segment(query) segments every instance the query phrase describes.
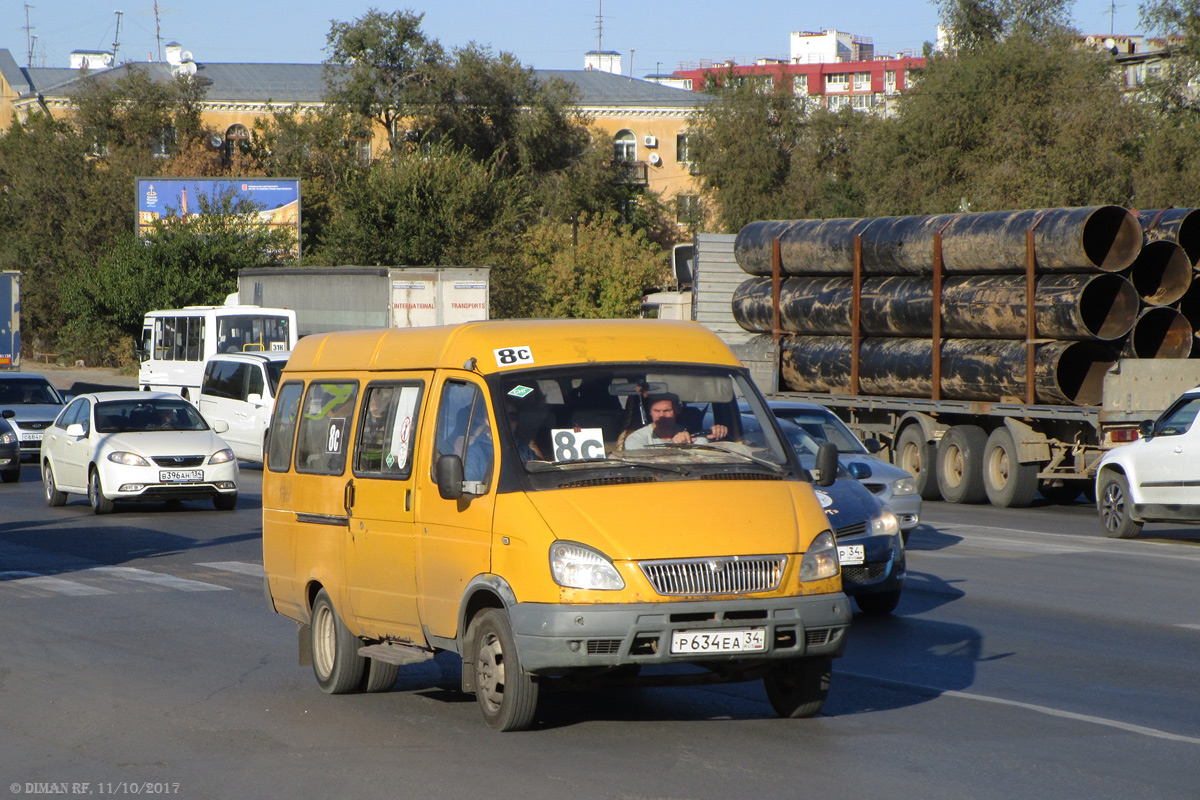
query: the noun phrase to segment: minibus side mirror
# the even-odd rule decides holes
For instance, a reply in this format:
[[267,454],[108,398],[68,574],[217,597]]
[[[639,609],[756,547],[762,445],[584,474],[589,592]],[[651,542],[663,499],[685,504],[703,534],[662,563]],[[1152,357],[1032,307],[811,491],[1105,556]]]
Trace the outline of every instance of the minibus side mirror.
[[823,487],[831,486],[836,481],[838,466],[838,450],[835,444],[825,443],[819,446],[816,462],[817,480],[817,485]]
[[439,456],[436,466],[436,477],[439,494],[442,499],[459,499],[463,493],[464,469],[462,460],[458,455],[452,454]]

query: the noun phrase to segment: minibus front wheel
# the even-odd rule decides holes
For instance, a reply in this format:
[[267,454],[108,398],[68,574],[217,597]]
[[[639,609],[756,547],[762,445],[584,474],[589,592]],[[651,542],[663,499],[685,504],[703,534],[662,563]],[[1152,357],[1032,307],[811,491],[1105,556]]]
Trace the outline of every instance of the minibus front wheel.
[[539,691],[538,680],[521,667],[511,626],[505,612],[499,609],[488,609],[473,618],[468,631],[468,640],[473,643],[473,652],[470,657],[474,660],[476,695],[485,722],[496,731],[519,731],[529,728],[535,717]]
[[318,683],[323,691],[330,694],[342,694],[358,691],[362,683],[366,659],[357,653],[362,643],[346,627],[339,618],[326,591],[322,588],[318,593],[313,604],[311,622],[311,645],[313,670]]
[[764,685],[768,699],[776,713],[782,718],[805,718],[815,716],[823,706],[829,690],[832,668],[830,657],[809,657],[782,661],[772,666],[764,679]]

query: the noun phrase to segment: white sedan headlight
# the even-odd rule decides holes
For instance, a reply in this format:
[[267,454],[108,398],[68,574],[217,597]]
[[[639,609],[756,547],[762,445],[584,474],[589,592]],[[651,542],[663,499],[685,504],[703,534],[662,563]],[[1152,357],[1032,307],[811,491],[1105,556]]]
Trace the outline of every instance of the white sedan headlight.
[[915,478],[907,477],[895,481],[892,485],[892,492],[893,496],[906,496],[916,494],[916,487]]
[[227,463],[235,459],[235,455],[231,449],[226,448],[216,452],[210,457],[209,462],[211,464]]
[[799,572],[800,581],[806,582],[830,578],[836,576],[840,570],[836,544],[832,531],[824,531],[816,536],[801,561]]
[[870,520],[870,530],[872,535],[897,535],[900,531],[900,527],[898,517],[890,509],[885,506],[879,515]]
[[566,541],[557,541],[551,547],[549,553],[550,566],[553,579],[559,585],[568,588],[604,590],[619,590],[624,588],[625,583],[610,560],[601,553],[578,543]]
[[147,467],[152,466],[147,459],[135,453],[126,451],[115,451],[107,455],[108,460],[122,465],[131,466]]

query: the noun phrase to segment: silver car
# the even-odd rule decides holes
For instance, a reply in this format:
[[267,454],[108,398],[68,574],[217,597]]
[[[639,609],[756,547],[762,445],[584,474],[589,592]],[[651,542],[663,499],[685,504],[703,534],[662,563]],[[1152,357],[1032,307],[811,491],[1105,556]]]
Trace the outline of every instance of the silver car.
[[0,376],[0,414],[12,410],[13,416],[8,420],[19,440],[22,456],[37,458],[44,433],[65,406],[64,399],[45,377],[39,374],[22,372],[2,372]]
[[[908,541],[908,533],[920,523],[922,500],[916,489],[914,477],[904,470],[878,458],[835,414],[820,405],[785,401],[773,401],[768,404],[776,416],[794,423],[805,429],[819,443],[830,442],[838,446],[840,463],[882,502],[889,506],[899,519],[904,541]],[[875,451],[879,449],[876,440],[868,440],[875,444]]]

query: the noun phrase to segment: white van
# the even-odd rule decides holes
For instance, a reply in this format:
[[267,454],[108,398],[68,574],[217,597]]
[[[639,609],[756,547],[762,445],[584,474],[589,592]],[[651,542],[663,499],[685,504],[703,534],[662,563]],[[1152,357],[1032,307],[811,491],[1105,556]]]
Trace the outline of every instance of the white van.
[[290,355],[290,351],[275,352],[218,353],[207,360],[201,386],[199,409],[211,426],[222,420],[230,426],[222,436],[240,460],[262,462],[267,428],[269,424],[282,371]]

